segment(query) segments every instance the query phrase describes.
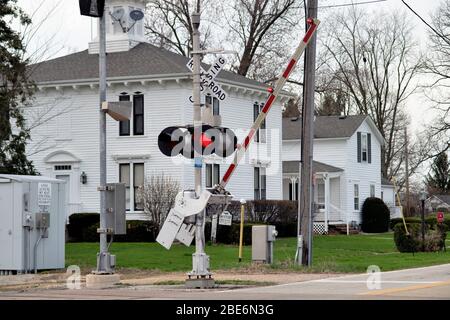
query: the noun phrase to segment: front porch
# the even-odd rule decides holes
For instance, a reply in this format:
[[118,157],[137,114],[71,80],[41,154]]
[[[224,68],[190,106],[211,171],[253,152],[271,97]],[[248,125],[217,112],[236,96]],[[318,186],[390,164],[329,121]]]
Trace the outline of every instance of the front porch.
[[[313,169],[315,180],[313,191],[315,205],[314,224],[314,233],[327,234],[329,229],[329,225],[338,225],[347,224],[346,214],[341,208],[341,199],[345,201],[345,195],[341,193],[341,181],[343,173],[342,169],[315,161],[313,163]],[[283,200],[297,201],[299,192],[299,161],[283,161]]]

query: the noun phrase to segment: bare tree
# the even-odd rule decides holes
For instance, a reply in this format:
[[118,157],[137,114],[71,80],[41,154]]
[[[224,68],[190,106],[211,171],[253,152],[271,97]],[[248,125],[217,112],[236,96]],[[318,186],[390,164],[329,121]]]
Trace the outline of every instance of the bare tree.
[[[224,2],[205,0],[202,6],[201,47],[205,48],[213,44],[235,50],[239,54],[231,60],[232,69],[241,75],[260,80],[266,80],[278,74],[278,60],[285,62],[292,46],[292,38],[298,28],[302,28],[302,24],[298,24],[302,18],[303,7],[299,1],[291,0],[235,0]],[[188,57],[192,47],[192,36],[191,15],[195,7],[195,1],[181,0],[150,0],[147,6],[146,34],[150,42],[159,47],[167,49]],[[214,44],[211,36],[214,32],[215,39]]]
[[142,203],[145,212],[158,230],[159,231],[171,208],[174,206],[175,198],[179,191],[180,187],[179,183],[171,177],[163,174],[155,174],[146,178],[143,186],[138,188],[137,201]]
[[365,12],[352,8],[329,16],[330,24],[322,43],[327,58],[324,66],[337,82],[343,85],[345,91],[348,95],[352,108],[351,112],[370,115],[386,141],[382,151],[382,173],[389,178],[397,174],[401,167],[404,142],[403,129],[408,123],[405,110],[406,100],[418,89],[417,78],[423,67],[423,60],[412,38],[412,28],[404,15],[397,12],[393,13],[382,13],[370,16]]
[[223,11],[229,13],[226,20],[229,30],[228,41],[236,46],[236,49],[239,53],[239,60],[235,68],[238,74],[261,80],[265,80],[276,75],[279,70],[276,68],[274,73],[273,67],[277,65],[276,60],[281,58],[285,60],[286,55],[290,53],[289,47],[292,47],[291,35],[296,28],[304,26],[300,22],[303,18],[300,13],[302,9],[301,2],[293,0],[234,0],[225,4]]
[[[191,19],[191,15],[195,8],[195,4],[191,1],[185,0],[150,0],[147,5],[146,12],[147,16],[145,25],[147,37],[151,43],[157,46],[180,54],[187,57],[192,50],[192,35],[193,33]],[[210,28],[208,23],[202,23],[201,28],[201,40],[200,44],[202,48],[206,47],[206,44],[211,34]],[[210,1],[204,1],[203,8],[214,7],[216,2]]]
[[435,104],[434,109],[439,112],[439,116],[433,121],[431,125],[433,133],[440,136],[442,143],[440,152],[450,149],[450,96],[449,92],[450,88],[450,0],[443,0],[438,8],[432,18],[432,24],[436,32],[432,31],[429,32],[430,44],[429,56],[426,63],[426,73],[430,74],[433,78],[433,82],[428,87],[427,93],[430,98]]

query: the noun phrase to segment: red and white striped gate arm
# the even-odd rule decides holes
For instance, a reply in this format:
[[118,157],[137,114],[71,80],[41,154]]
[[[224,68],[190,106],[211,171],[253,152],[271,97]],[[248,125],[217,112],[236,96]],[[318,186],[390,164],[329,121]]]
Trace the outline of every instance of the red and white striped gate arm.
[[304,37],[291,58],[286,68],[282,74],[278,79],[273,90],[266,101],[264,107],[253,124],[243,143],[238,148],[235,153],[233,161],[230,165],[223,177],[217,189],[220,191],[224,190],[232,175],[248,148],[254,135],[259,128],[266,117],[278,95],[281,91],[294,68],[316,30],[320,22],[318,19],[313,19],[309,18],[306,22],[310,25]]

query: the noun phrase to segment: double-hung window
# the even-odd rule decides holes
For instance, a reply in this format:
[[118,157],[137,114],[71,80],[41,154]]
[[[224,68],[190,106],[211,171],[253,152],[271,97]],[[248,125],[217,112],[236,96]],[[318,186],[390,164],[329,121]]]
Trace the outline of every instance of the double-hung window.
[[[266,119],[264,119],[264,120],[261,124],[260,128],[255,134],[255,142],[259,142],[264,143],[266,142]],[[264,107],[264,104],[260,104],[256,101],[253,106],[253,112],[254,118],[253,120],[255,121],[261,112]]]
[[320,183],[318,184],[317,185],[317,208],[320,209],[325,209],[325,185],[324,183]]
[[[132,131],[134,136],[144,135],[144,95],[140,92],[135,92],[133,96],[132,115],[132,121],[128,120],[119,122],[119,136],[130,136]],[[119,96],[119,101],[130,101],[131,99],[130,95],[124,92]]]
[[216,116],[220,115],[220,100],[217,98],[210,95],[207,95],[205,98],[205,104],[209,105],[212,107],[213,115]]
[[361,151],[362,161],[365,162],[367,161],[367,136],[366,134],[362,134],[362,138]]
[[359,186],[358,184],[354,184],[354,210],[359,210]]
[[143,204],[140,200],[139,193],[139,187],[144,186],[144,163],[123,163],[119,165],[119,181],[125,184],[126,188],[126,211],[141,211],[144,209]]
[[206,164],[205,168],[206,170],[206,176],[205,174],[206,182],[206,187],[210,188],[220,183],[220,165],[218,164]]
[[[130,134],[130,120],[125,120],[127,121],[120,121],[119,124],[119,135],[122,136],[129,136]],[[130,101],[130,96],[126,93],[122,93],[119,97],[119,101]]]
[[133,96],[133,134],[136,135],[144,135],[144,98],[143,94],[139,93],[138,93]]
[[289,200],[294,201],[295,201],[298,199],[299,185],[298,180],[294,182],[291,180],[289,183]]
[[371,134],[369,133],[357,132],[357,162],[360,163],[371,163],[372,158],[371,147]]
[[266,169],[262,167],[255,167],[254,170],[254,199],[257,200],[265,200],[266,198]]

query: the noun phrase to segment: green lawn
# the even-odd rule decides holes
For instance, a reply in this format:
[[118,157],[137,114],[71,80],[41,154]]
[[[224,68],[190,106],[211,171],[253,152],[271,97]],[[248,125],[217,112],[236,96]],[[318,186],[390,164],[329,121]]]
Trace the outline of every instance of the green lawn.
[[[371,235],[360,235],[314,236],[313,272],[365,272],[369,265],[378,265],[382,271],[450,263],[450,251],[434,253],[417,253],[413,255],[408,253],[400,253],[396,250],[392,233]],[[182,245],[175,245],[168,251],[156,243],[112,243],[111,252],[117,255],[117,264],[119,268],[148,269],[164,271],[189,271],[192,263],[192,254],[195,249],[193,245],[189,248]],[[243,263],[238,263],[238,246],[217,245],[215,246],[207,246],[206,251],[210,257],[212,270],[250,267],[251,246],[244,247]],[[78,265],[83,268],[94,268],[99,244],[93,243],[67,243],[66,248],[66,265]],[[293,256],[295,252],[296,238],[281,238],[276,241],[274,251],[275,263],[268,268],[294,270],[299,268],[293,265]],[[447,246],[450,246],[450,241],[447,239]]]

